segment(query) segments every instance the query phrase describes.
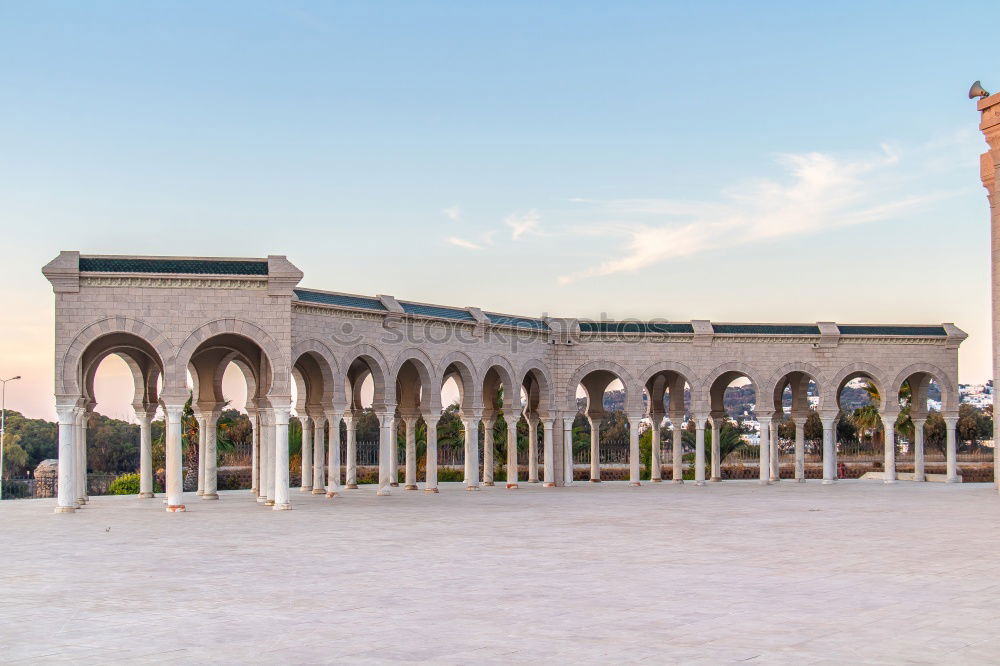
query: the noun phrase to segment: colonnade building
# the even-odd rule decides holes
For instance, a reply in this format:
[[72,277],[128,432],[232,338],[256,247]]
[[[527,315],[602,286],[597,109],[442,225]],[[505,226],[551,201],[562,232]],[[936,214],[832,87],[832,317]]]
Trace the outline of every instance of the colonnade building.
[[[714,429],[711,447],[718,447],[724,390],[738,377],[753,384],[760,430],[759,479],[766,484],[776,476],[772,419],[783,413],[782,396],[790,388],[796,432],[796,478],[802,480],[803,423],[813,407],[823,423],[823,483],[836,480],[835,422],[844,385],[863,377],[879,388],[879,411],[885,430],[885,481],[896,481],[894,426],[900,411],[899,391],[908,382],[914,423],[923,425],[930,382],[938,384],[947,431],[948,476],[955,479],[955,430],[959,408],[957,351],[966,334],[953,325],[847,325],[830,322],[783,324],[646,321],[590,321],[567,318],[539,318],[401,300],[387,295],[354,295],[299,287],[304,274],[284,257],[230,258],[94,256],[66,250],[42,269],[55,291],[55,394],[59,423],[58,512],[71,512],[86,501],[86,414],[95,407],[94,375],[103,358],[117,353],[132,370],[135,386],[133,406],[141,428],[141,497],[153,497],[150,422],[159,407],[165,416],[167,511],[184,511],[181,417],[190,396],[203,434],[202,498],[216,498],[215,424],[223,407],[222,376],[231,363],[241,369],[248,386],[247,408],[254,428],[253,487],[261,504],[290,509],[288,427],[292,409],[303,422],[303,488],[333,496],[356,484],[354,420],[362,407],[361,385],[371,382],[371,406],[379,421],[379,494],[388,494],[394,478],[396,429],[406,428],[406,488],[417,489],[414,432],[419,419],[427,424],[425,491],[437,492],[437,424],[442,412],[442,384],[455,379],[465,433],[465,486],[471,490],[492,482],[493,460],[479,461],[479,428],[491,439],[495,420],[503,415],[511,439],[522,417],[529,425],[529,462],[526,481],[557,487],[572,484],[572,425],[577,415],[580,386],[586,396],[586,416],[596,425],[604,417],[603,393],[617,379],[625,390],[625,412],[629,422],[629,481],[640,485],[639,420],[694,421],[696,484],[721,479],[717,451],[706,476],[705,428]],[[660,481],[660,428],[653,428],[652,481]],[[508,446],[507,488],[519,485],[515,446]],[[923,479],[922,427],[916,427],[916,479]],[[673,474],[679,475],[680,429],[673,428]],[[340,422],[346,423],[348,460],[341,462]],[[819,402],[810,407],[805,391],[812,381]],[[594,448],[600,448],[599,427],[592,427]],[[483,457],[494,455],[489,441]]]

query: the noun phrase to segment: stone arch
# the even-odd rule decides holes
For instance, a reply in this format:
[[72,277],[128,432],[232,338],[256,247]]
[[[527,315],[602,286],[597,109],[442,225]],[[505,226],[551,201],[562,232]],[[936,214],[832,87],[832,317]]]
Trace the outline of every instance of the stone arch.
[[880,403],[876,406],[881,412],[886,404],[886,394],[885,387],[890,383],[885,379],[882,369],[872,364],[864,362],[855,362],[842,368],[827,382],[825,394],[821,394],[821,402],[828,411],[839,409],[839,395],[844,385],[855,378],[864,377],[871,380],[879,391]]
[[[291,366],[290,360],[270,334],[256,324],[241,319],[228,318],[210,321],[193,330],[178,350],[168,369],[169,385],[175,390],[185,386],[184,373],[196,351],[202,344],[217,336],[230,335],[248,340],[261,349],[267,363],[261,363],[262,368],[259,380],[262,386],[269,386],[268,395],[278,397],[290,396]],[[265,376],[265,366],[270,372]]]
[[[889,385],[889,395],[897,399],[903,383],[915,375],[925,375],[937,382],[941,391],[942,401],[941,409],[943,413],[957,413],[958,409],[956,390],[946,372],[937,366],[924,362],[918,362],[908,366],[899,372]],[[889,404],[890,397],[885,395],[882,400]],[[921,411],[926,411],[925,407]]]
[[[378,348],[368,344],[359,344],[347,351],[343,356],[344,361],[340,366],[344,368],[345,388],[345,393],[348,405],[353,405],[354,397],[348,389],[348,385],[352,383],[350,376],[351,368],[357,360],[363,360],[373,380],[373,407],[376,411],[388,409],[394,402],[394,393],[390,393],[388,389],[390,376],[388,363],[383,354]],[[354,392],[358,390],[359,386],[353,386]]]
[[[480,375],[485,383],[491,370],[496,371],[500,383],[504,391],[504,402],[503,407],[506,412],[511,413],[520,412],[520,386],[515,384],[516,372],[508,359],[499,355],[495,355],[487,359],[480,369]],[[487,398],[484,387],[484,400]]]
[[310,407],[322,410],[333,406],[340,397],[338,389],[343,390],[336,380],[340,373],[336,359],[328,347],[321,341],[314,339],[306,339],[296,344],[292,351],[293,368],[301,366],[300,372],[309,392],[308,396],[299,396],[299,401]]
[[522,365],[517,375],[518,381],[518,386],[524,386],[530,377],[537,385],[537,395],[533,395],[529,389],[527,407],[535,411],[540,415],[547,416],[553,404],[552,392],[554,384],[550,370],[541,360],[531,359]]
[[[747,364],[740,361],[729,361],[718,366],[705,375],[699,393],[697,397],[692,396],[693,409],[696,407],[704,411],[714,410],[720,407],[721,395],[730,382],[740,376],[746,377],[753,386],[758,404],[760,401],[763,384],[758,371]],[[725,381],[725,386],[717,386],[720,381]]]
[[398,353],[392,365],[390,375],[396,388],[397,402],[401,409],[413,406],[405,404],[417,397],[407,395],[406,387],[400,386],[399,381],[406,379],[400,375],[406,372],[404,365],[410,364],[413,368],[420,386],[419,410],[431,414],[438,414],[441,410],[440,386],[432,379],[437,376],[437,371],[429,356],[421,349],[413,347]]
[[762,396],[758,396],[758,401],[763,397],[772,401],[771,407],[777,412],[783,409],[778,395],[779,385],[787,376],[797,373],[807,376],[815,383],[819,399],[817,411],[821,410],[824,406],[823,394],[826,383],[825,377],[820,369],[806,362],[796,361],[785,364],[777,369],[768,379],[766,384],[762,389]]
[[116,335],[131,336],[148,347],[147,352],[152,351],[152,355],[159,363],[161,371],[175,354],[174,348],[161,333],[141,320],[116,315],[96,321],[83,328],[70,343],[62,359],[60,371],[57,375],[56,393],[66,395],[82,395],[85,388],[83,367],[84,357],[98,339]]
[[460,351],[452,351],[444,357],[439,365],[439,383],[443,385],[444,381],[448,378],[448,368],[454,366],[461,381],[461,409],[477,409],[480,404],[480,395],[481,381],[476,366],[468,355]]
[[[650,399],[646,409],[649,414],[659,413],[662,408],[662,404],[657,407],[653,404],[655,393],[661,399],[668,388],[665,375],[670,372],[685,382],[690,389],[692,400],[697,394],[700,389],[701,381],[692,368],[680,362],[667,360],[655,363],[643,370],[639,378],[642,382],[642,386],[649,394]],[[654,379],[659,378],[663,380],[654,383]]]
[[603,371],[615,374],[622,383],[626,391],[625,414],[642,412],[641,393],[641,388],[630,373],[624,367],[613,361],[607,360],[595,360],[587,363],[577,369],[572,376],[567,387],[565,409],[571,413],[577,412],[576,392],[578,387],[586,376],[595,371]]
[[92,410],[96,405],[96,398],[94,384],[97,371],[104,360],[109,356],[115,355],[122,359],[131,372],[133,383],[133,394],[132,407],[138,411],[158,402],[157,391],[157,380],[162,372],[157,359],[150,357],[145,351],[129,346],[113,346],[103,350],[92,357],[85,355],[82,368],[83,382],[82,397],[88,410]]

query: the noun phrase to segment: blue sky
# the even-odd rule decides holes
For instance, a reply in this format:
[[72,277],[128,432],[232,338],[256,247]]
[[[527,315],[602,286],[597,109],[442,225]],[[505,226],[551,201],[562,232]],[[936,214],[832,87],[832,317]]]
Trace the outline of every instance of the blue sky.
[[26,375],[10,403],[31,413],[50,413],[52,296],[38,269],[62,248],[95,253],[241,255],[286,254],[305,271],[308,286],[529,314],[638,316],[729,321],[955,322],[971,334],[962,351],[962,381],[988,378],[988,208],[978,177],[977,113],[965,94],[973,78],[1000,89],[1000,58],[988,32],[1000,18],[996,3],[607,3],[8,2],[0,5],[0,220],[9,249],[0,276],[0,305],[7,321],[0,334],[0,373]]

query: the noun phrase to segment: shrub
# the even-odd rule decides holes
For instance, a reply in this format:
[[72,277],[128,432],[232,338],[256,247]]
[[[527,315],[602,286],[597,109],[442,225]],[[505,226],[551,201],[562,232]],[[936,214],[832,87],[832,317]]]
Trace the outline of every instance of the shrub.
[[137,495],[140,491],[140,475],[137,473],[128,473],[116,477],[108,487],[108,495]]
[[442,467],[438,469],[438,482],[460,482],[464,480],[464,472],[463,470],[447,467]]
[[29,492],[28,485],[22,481],[14,480],[4,480],[2,483],[2,495],[3,499],[20,499],[29,497]]

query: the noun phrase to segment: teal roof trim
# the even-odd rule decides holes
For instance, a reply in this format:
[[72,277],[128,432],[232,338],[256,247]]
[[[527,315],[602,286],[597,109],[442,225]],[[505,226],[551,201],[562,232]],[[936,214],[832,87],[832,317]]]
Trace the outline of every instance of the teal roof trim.
[[399,302],[405,313],[415,315],[450,319],[463,321],[476,322],[475,318],[466,310],[452,308],[440,306],[424,305],[405,302]]
[[814,325],[747,324],[713,324],[713,329],[716,334],[743,334],[766,335],[820,335],[820,330],[818,326]]
[[839,330],[842,335],[866,335],[911,336],[915,337],[934,336],[947,336],[946,330],[941,326],[890,326],[868,325],[838,325]]
[[536,319],[503,315],[492,313],[484,313],[485,315],[492,324],[521,328],[540,330],[547,330],[548,326],[544,321]]
[[117,258],[80,257],[79,262],[79,271],[84,272],[200,274],[268,276],[268,261],[238,260],[163,259]]
[[368,297],[354,296],[311,291],[300,289],[295,289],[294,292],[296,297],[301,301],[321,304],[386,312],[387,308],[377,299]]
[[594,333],[684,333],[694,333],[693,326],[689,323],[628,322],[596,322],[580,321],[579,324],[581,332]]

